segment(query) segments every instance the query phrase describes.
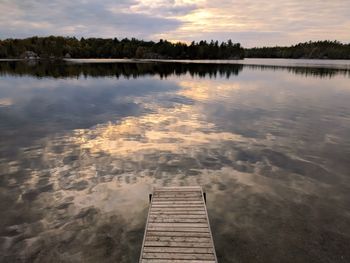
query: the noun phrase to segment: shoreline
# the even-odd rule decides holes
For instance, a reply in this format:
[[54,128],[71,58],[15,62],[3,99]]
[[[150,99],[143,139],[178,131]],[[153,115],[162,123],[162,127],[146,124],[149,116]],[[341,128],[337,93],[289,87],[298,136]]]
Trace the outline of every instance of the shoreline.
[[18,62],[33,63],[50,61],[48,62],[62,61],[68,63],[79,63],[83,64],[94,63],[98,64],[99,63],[173,63],[196,64],[225,64],[255,66],[278,67],[291,68],[289,67],[304,68],[308,68],[312,67],[319,68],[325,68],[350,71],[350,60],[322,59],[295,59],[273,58],[255,58],[233,59],[209,60],[171,59],[140,59],[132,58],[128,59],[102,58],[60,58],[52,59],[54,58],[26,59],[10,59],[0,59],[0,62]]

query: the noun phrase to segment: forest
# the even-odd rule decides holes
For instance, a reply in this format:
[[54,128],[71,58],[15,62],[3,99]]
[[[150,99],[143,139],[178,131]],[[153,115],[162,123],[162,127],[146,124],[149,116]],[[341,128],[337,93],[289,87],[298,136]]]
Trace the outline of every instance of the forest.
[[162,39],[157,42],[140,40],[133,38],[128,40],[127,38],[120,40],[116,38],[112,39],[92,38],[84,38],[78,39],[74,37],[61,37],[52,36],[48,37],[34,37],[23,39],[8,39],[0,41],[0,58],[18,58],[23,57],[26,51],[32,51],[41,58],[60,58],[64,57],[79,58],[125,58],[160,59],[240,59],[244,57],[244,50],[239,43],[233,43],[230,39],[226,42],[211,41],[209,43],[205,41],[193,42],[188,45],[185,43],[173,43]]
[[175,43],[162,39],[157,42],[140,40],[133,38],[130,39],[126,38],[120,40],[116,38],[105,39],[101,38],[83,38],[79,39],[72,37],[48,36],[50,37],[32,37],[24,39],[10,39],[0,40],[0,58],[26,58],[33,55],[37,58],[129,58],[144,59],[243,59],[244,57],[251,58],[287,58],[334,59],[350,59],[350,44],[346,44],[336,41],[325,41],[307,42],[285,47],[266,47],[244,48],[238,43],[234,43],[230,40],[221,43],[213,40],[209,42],[205,41],[193,42],[189,44],[179,42]]
[[255,48],[245,49],[245,57],[252,58],[289,58],[296,59],[300,58],[315,59],[350,59],[350,44],[343,44],[338,41],[318,41],[314,42],[308,41],[310,42],[301,43],[288,47],[269,47]]

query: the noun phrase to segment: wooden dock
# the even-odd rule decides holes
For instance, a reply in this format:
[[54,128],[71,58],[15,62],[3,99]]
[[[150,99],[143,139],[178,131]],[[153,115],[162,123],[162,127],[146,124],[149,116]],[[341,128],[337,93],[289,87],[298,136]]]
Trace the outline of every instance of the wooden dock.
[[175,262],[180,263],[188,262],[197,263],[201,262],[206,263],[215,263],[217,260],[204,197],[203,192],[201,187],[163,187],[161,188],[155,188],[152,194],[140,258],[140,263],[162,263]]

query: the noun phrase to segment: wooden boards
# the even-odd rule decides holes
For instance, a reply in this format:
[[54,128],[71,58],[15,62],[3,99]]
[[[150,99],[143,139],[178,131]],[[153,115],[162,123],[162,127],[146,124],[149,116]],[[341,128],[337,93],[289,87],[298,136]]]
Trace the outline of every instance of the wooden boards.
[[206,263],[216,263],[217,260],[206,207],[203,195],[202,188],[197,185],[192,187],[167,187],[155,188],[153,192],[146,225],[143,243],[140,258],[140,263],[161,263],[176,262],[181,263],[188,262],[197,263],[201,262]]

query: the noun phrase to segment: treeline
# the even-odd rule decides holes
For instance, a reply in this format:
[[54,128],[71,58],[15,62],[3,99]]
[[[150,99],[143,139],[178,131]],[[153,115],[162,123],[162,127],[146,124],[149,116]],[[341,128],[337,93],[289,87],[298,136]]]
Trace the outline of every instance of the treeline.
[[337,41],[320,41],[314,42],[308,41],[310,42],[301,43],[288,47],[269,47],[255,48],[245,49],[245,57],[252,58],[291,58],[296,59],[300,58],[317,59],[350,59],[350,44],[343,44]]
[[139,40],[134,38],[130,39],[126,38],[122,39],[83,38],[79,39],[72,37],[49,36],[51,37],[34,37],[23,39],[12,39],[0,40],[0,58],[24,58],[33,57],[48,58],[61,58],[65,57],[78,58],[128,58],[151,59],[241,59],[245,57],[252,58],[299,58],[322,59],[350,59],[350,44],[343,44],[337,41],[327,41],[307,42],[287,47],[267,47],[243,49],[239,43],[233,43],[230,39],[226,42],[211,41],[209,42],[205,41],[193,42],[191,44],[181,43],[172,43],[165,40],[161,40],[157,42]]
[[238,59],[244,58],[244,50],[239,43],[233,43],[230,39],[226,42],[211,41],[211,42],[202,41],[189,44],[183,43],[174,43],[164,40],[158,42],[138,40],[134,38],[128,40],[127,38],[120,40],[116,38],[112,39],[92,38],[84,38],[78,39],[74,37],[61,37],[51,36],[49,37],[34,37],[23,39],[12,39],[0,40],[0,58],[17,58],[36,55],[42,58],[60,58],[64,57],[81,58],[137,58],[160,59]]

